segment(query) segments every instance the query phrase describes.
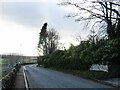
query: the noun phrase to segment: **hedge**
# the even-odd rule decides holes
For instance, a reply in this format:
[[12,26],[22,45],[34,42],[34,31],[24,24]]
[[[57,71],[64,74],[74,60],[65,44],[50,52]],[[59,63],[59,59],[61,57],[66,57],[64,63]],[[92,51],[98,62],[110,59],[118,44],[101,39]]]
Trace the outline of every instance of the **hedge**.
[[7,74],[7,75],[2,78],[2,90],[8,90],[9,88],[13,88],[14,83],[15,81],[16,75],[19,70],[21,66],[22,65],[18,64],[12,69],[12,71]]

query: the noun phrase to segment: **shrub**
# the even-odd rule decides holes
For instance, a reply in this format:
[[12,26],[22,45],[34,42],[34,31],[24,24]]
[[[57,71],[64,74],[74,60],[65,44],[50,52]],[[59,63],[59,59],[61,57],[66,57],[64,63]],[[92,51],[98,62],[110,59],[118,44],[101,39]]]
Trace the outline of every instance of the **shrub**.
[[86,41],[82,41],[80,45],[76,46],[75,46],[71,44],[70,48],[69,49],[64,51],[60,50],[58,50],[54,52],[53,53],[42,57],[41,59],[42,60],[38,62],[38,64],[41,63],[46,67],[52,67],[64,69],[79,70],[89,70],[89,68],[90,68],[92,64],[108,64],[109,66],[109,71],[112,72],[116,73],[119,72],[120,74],[120,70],[118,70],[120,67],[119,63],[120,63],[119,57],[120,55],[119,42],[120,40],[114,39],[111,40],[107,39],[103,39],[105,38],[98,40],[97,41],[93,43],[88,40]]
[[20,68],[21,67],[20,64],[16,64],[15,68],[13,68],[11,72],[9,72],[6,76],[2,78],[2,90],[8,90],[8,89],[13,87],[16,75]]

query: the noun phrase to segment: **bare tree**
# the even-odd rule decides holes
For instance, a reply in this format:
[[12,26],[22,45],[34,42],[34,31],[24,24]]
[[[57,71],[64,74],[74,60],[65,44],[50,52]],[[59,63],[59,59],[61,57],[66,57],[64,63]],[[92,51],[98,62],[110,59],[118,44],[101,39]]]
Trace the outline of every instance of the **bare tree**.
[[80,34],[78,33],[79,34],[75,35],[75,38],[77,42],[81,43],[82,39]]
[[[75,21],[78,21],[85,20],[89,22],[91,21],[96,23],[93,24],[94,27],[96,24],[102,24],[99,29],[101,29],[106,30],[109,39],[116,38],[116,36],[120,36],[119,33],[120,35],[120,29],[119,31],[120,23],[119,25],[120,21],[120,13],[118,11],[118,6],[120,6],[117,1],[119,0],[112,0],[109,2],[106,0],[83,0],[79,2],[75,2],[75,3],[71,1],[67,0],[63,2],[59,5],[70,5],[75,6],[78,10],[79,8],[79,12],[75,13],[71,15],[70,13],[67,17],[75,17]],[[88,26],[88,23],[87,24]]]
[[39,53],[43,53],[43,55],[49,54],[53,52],[57,49],[58,45],[58,41],[60,37],[59,36],[58,32],[53,28],[49,28],[48,30],[50,31],[47,31],[47,23],[44,23],[44,24],[39,35],[39,40],[38,47],[38,51]]
[[57,50],[59,42],[58,44],[58,40],[60,39],[58,32],[53,28],[50,28],[48,32],[48,50],[49,54]]

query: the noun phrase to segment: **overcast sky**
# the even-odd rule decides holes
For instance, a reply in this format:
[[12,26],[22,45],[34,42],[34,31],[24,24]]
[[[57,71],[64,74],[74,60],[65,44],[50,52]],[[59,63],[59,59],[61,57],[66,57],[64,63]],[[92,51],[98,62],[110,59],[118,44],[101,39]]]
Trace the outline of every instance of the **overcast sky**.
[[0,3],[0,54],[7,53],[19,53],[25,55],[30,55],[35,56],[33,55],[38,55],[37,50],[37,46],[39,39],[39,34],[40,30],[45,22],[49,23],[48,24],[48,27],[53,28],[55,28],[59,33],[61,37],[60,43],[61,42],[66,46],[64,47],[68,48],[71,42],[72,43],[75,45],[79,44],[78,43],[75,39],[75,35],[79,33],[81,33],[80,34],[83,40],[88,34],[88,31],[86,30],[82,30],[82,25],[79,23],[74,21],[74,18],[66,18],[65,15],[69,13],[75,12],[79,11],[73,7],[61,6],[59,6],[56,4],[61,2],[61,0],[37,0],[39,1],[33,0],[1,0]]

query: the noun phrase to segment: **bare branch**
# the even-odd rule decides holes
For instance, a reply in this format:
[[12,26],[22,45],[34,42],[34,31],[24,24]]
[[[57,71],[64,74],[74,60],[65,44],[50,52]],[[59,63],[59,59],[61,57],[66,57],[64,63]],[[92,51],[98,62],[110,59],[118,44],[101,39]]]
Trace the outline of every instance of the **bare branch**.
[[98,2],[105,7],[105,8],[114,12],[120,17],[120,16],[119,12],[115,9],[113,9],[109,8],[101,2]]

